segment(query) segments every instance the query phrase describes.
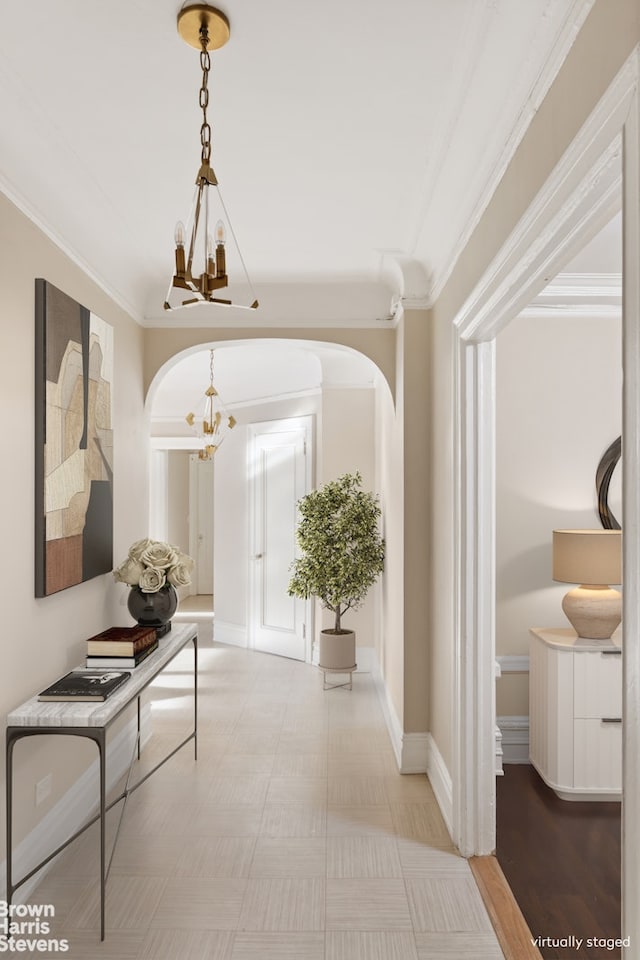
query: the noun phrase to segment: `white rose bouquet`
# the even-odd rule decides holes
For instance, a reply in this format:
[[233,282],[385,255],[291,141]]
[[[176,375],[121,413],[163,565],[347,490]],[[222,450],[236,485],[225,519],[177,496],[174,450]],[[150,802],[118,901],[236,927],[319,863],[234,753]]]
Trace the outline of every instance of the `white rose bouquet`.
[[134,543],[130,548],[127,557],[123,563],[113,571],[114,580],[133,586],[138,586],[143,593],[155,593],[167,584],[178,587],[190,584],[194,563],[193,559],[184,553],[177,547],[168,543],[145,538]]

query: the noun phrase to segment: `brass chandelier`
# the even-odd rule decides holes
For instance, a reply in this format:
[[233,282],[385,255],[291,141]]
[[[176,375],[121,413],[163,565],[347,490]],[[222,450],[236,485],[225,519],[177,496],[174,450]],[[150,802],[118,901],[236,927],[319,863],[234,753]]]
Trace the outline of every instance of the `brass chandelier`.
[[209,385],[205,391],[204,407],[200,417],[191,411],[186,417],[186,421],[198,438],[202,445],[198,453],[199,460],[211,460],[228,433],[236,424],[236,419],[226,410],[223,401],[214,385],[214,350],[210,348],[210,363],[209,367],[210,375]]
[[[179,13],[177,22],[179,34],[189,45],[199,49],[202,77],[199,95],[199,105],[202,111],[202,121],[200,131],[201,154],[192,209],[186,227],[180,220],[175,227],[175,269],[164,304],[165,309],[202,302],[257,308],[258,303],[233,231],[211,162],[211,128],[207,115],[209,96],[210,49],[220,49],[230,37],[229,21],[222,12],[206,4],[187,3]],[[171,304],[172,295],[176,298],[175,291],[180,291],[185,298]],[[233,291],[238,301],[231,299],[230,275],[235,284]]]

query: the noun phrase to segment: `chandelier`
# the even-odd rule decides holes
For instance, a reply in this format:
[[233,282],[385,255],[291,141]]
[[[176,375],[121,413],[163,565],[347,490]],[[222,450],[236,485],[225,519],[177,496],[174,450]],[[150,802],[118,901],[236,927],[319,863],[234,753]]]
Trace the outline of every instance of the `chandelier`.
[[202,446],[198,453],[199,460],[211,460],[214,454],[228,433],[236,424],[236,419],[227,411],[217,390],[214,385],[214,350],[210,349],[210,381],[204,395],[205,397],[203,411],[199,417],[191,411],[186,417],[186,421],[200,441]]
[[199,95],[199,105],[202,111],[202,121],[200,130],[201,156],[192,208],[186,225],[180,220],[175,227],[175,269],[164,304],[165,310],[201,302],[256,308],[258,303],[232,228],[211,163],[211,128],[207,115],[209,96],[210,49],[218,49],[226,43],[230,35],[229,21],[223,13],[207,4],[188,4],[181,9],[177,19],[179,33],[189,45],[199,49],[202,77]]

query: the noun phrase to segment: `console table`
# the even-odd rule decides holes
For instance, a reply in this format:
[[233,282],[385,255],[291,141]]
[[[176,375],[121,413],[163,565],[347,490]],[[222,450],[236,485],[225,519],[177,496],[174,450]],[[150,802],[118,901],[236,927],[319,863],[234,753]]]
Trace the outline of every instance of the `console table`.
[[[7,903],[11,904],[14,892],[31,878],[95,822],[100,821],[100,871],[101,941],[105,935],[105,897],[108,872],[105,835],[106,813],[124,799],[120,822],[129,796],[189,741],[194,740],[194,754],[197,760],[197,626],[191,622],[173,626],[172,631],[159,641],[158,650],[131,672],[131,677],[104,702],[39,702],[36,695],[11,712],[7,719],[6,742],[6,849]],[[93,740],[97,745],[99,757],[99,812],[17,882],[13,877],[13,755],[15,744],[24,737],[47,735],[77,736]],[[130,786],[129,781],[136,756],[140,757],[141,694],[190,642],[193,646],[193,688],[194,712],[193,731],[147,773]],[[107,804],[106,740],[109,727],[134,701],[137,701],[137,737],[126,783],[121,793]]]

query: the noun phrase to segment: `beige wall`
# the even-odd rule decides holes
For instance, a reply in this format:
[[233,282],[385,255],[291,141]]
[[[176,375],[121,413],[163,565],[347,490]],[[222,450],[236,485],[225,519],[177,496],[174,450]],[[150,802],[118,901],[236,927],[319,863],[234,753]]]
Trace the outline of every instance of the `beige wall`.
[[[636,0],[597,0],[549,92],[537,112],[502,180],[434,306],[433,313],[437,382],[434,386],[433,406],[435,430],[431,449],[435,488],[444,491],[452,482],[451,463],[449,459],[436,461],[442,449],[451,448],[453,423],[453,341],[450,330],[457,313],[545,182],[575,136],[640,40],[640,6]],[[440,500],[434,496],[438,506],[433,519],[432,544],[438,555],[439,570],[433,576],[432,658],[430,727],[438,748],[450,770],[452,761],[450,700],[453,692],[450,664],[453,645],[453,613],[451,595],[437,590],[437,580],[453,582],[453,551],[446,549],[453,527],[453,498]]]
[[430,527],[431,569],[429,596],[430,660],[429,685],[429,730],[445,762],[451,771],[452,745],[454,602],[453,586],[454,548],[453,421],[453,332],[451,326],[438,320],[435,310],[431,318],[430,349],[434,360],[430,384],[429,403],[431,427],[429,473],[430,507],[429,517]]
[[[361,472],[364,489],[379,495],[375,473],[375,390],[368,389],[324,388],[322,392],[321,431],[318,483],[325,483],[347,473]],[[379,582],[369,592],[361,607],[346,614],[343,626],[355,630],[358,646],[374,646],[379,626],[377,615]],[[327,611],[321,611],[321,628],[333,627],[334,615]]]
[[214,458],[214,603],[216,624],[231,624],[245,631],[247,627],[247,573],[249,561],[249,534],[248,523],[249,515],[247,475],[247,427],[245,421],[240,423],[230,432]]
[[[389,698],[399,723],[404,711],[404,645],[401,639],[404,634],[404,589],[403,585],[404,565],[404,490],[402,465],[404,448],[399,405],[393,406],[384,390],[378,389],[376,393],[376,425],[379,441],[376,445],[376,472],[383,515],[382,533],[385,539],[385,567],[380,586],[379,603],[380,634],[375,648]],[[399,393],[401,393],[402,373],[399,368],[397,379]],[[398,368],[402,365],[398,354]],[[402,332],[400,328],[399,344]]]
[[[5,546],[0,557],[0,580],[11,603],[5,603],[2,616],[2,669],[0,673],[0,712],[2,716],[81,661],[86,637],[116,622],[131,622],[120,600],[123,591],[108,574],[46,598],[34,599],[34,278],[44,277],[114,326],[115,364],[114,403],[114,533],[116,562],[123,558],[131,542],[147,533],[147,466],[148,428],[143,415],[142,362],[142,333],[136,324],[6,199],[0,197],[0,391],[0,422],[3,445],[3,468],[0,472],[1,527]],[[19,743],[15,754],[16,788],[19,792],[15,838],[21,839],[71,784],[90,758],[95,759],[95,747],[66,738]],[[51,772],[53,776],[53,791],[49,799],[35,810],[35,782]],[[4,831],[0,831],[1,859],[4,855]],[[4,786],[0,793],[4,808]]]
[[[560,606],[568,585],[555,584],[551,577],[551,536],[554,528],[600,528],[594,475],[602,454],[621,432],[622,394],[621,345],[621,318],[551,316],[514,319],[496,338],[496,500],[497,520],[496,553],[496,651],[498,655],[527,655],[530,626],[569,626]],[[528,711],[527,685],[519,675],[506,674],[497,683],[497,715],[526,715]]]
[[404,667],[403,672],[404,704],[401,716],[404,733],[424,733],[428,731],[429,709],[429,612],[431,600],[429,585],[430,532],[429,513],[430,505],[429,460],[430,408],[429,399],[431,368],[429,344],[430,336],[430,313],[425,310],[406,310],[402,322],[402,363],[403,391],[402,424],[404,453],[403,462],[404,506]]

